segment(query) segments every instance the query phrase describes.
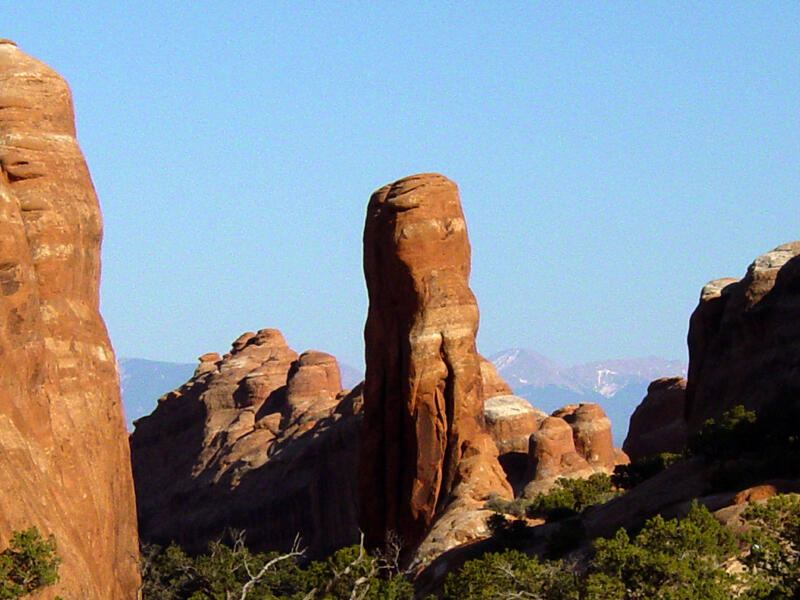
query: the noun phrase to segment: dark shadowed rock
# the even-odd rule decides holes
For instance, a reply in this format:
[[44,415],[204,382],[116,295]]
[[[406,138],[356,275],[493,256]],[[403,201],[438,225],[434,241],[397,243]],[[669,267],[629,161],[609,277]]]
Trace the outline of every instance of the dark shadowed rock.
[[679,453],[685,449],[687,442],[687,429],[685,417],[685,399],[686,381],[681,376],[654,380],[648,388],[647,395],[631,416],[629,428],[623,449],[633,461],[649,456],[666,452]]
[[269,329],[241,335],[223,358],[213,352],[202,356],[192,380],[161,398],[154,413],[137,421],[131,443],[141,534],[144,540],[163,543],[174,540],[193,550],[202,550],[207,542],[217,538],[226,528],[245,529],[249,545],[263,549],[285,549],[299,533],[311,557],[319,557],[359,539],[356,518],[356,469],[359,427],[360,387],[349,393],[342,390],[337,362],[330,354],[310,350],[299,355],[288,347],[279,330]]
[[800,274],[800,242],[792,242],[781,246],[755,259],[742,280],[723,279],[712,282],[703,288],[699,304],[691,317],[688,337],[690,360],[686,397],[686,412],[689,431],[696,430],[706,419],[717,416],[736,405],[742,405],[749,409],[758,409],[781,398],[797,397],[800,392]]

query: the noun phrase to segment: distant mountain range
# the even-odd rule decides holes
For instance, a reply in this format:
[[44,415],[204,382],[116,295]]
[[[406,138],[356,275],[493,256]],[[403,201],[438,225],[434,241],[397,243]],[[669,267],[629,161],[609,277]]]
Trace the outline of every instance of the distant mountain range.
[[[177,363],[135,358],[120,358],[119,363],[120,379],[124,412],[129,432],[133,429],[133,421],[152,412],[156,407],[158,398],[170,391],[179,387],[191,378],[198,363]],[[340,363],[340,369],[343,388],[351,388],[363,379],[363,373],[354,367]]]
[[610,419],[615,443],[620,446],[626,435],[630,416],[646,394],[647,387],[652,380],[670,376],[686,376],[688,364],[683,361],[662,359],[657,357],[612,359],[571,366],[563,366],[531,349],[515,348],[499,352],[488,357],[495,366],[499,374],[511,387],[515,394],[524,398],[537,408],[549,413],[564,405],[585,402],[594,402],[601,405]]
[[197,363],[177,363],[157,361],[138,358],[120,358],[119,363],[120,379],[124,412],[129,431],[133,429],[132,422],[136,419],[149,414],[156,408],[158,398],[186,382],[194,373]]

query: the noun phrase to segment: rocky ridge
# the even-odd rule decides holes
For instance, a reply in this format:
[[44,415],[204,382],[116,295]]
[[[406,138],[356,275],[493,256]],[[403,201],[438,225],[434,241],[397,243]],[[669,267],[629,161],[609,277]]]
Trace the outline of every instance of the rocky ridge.
[[361,403],[359,386],[349,393],[341,389],[338,366],[333,356],[316,350],[298,354],[289,348],[278,329],[267,329],[241,335],[223,357],[213,352],[203,355],[193,377],[184,385],[159,399],[158,407],[151,415],[138,420],[130,439],[142,539],[164,543],[173,540],[198,551],[228,528],[245,529],[253,547],[286,548],[299,533],[311,556],[322,556],[334,549],[357,541],[355,473],[359,419],[355,417]]

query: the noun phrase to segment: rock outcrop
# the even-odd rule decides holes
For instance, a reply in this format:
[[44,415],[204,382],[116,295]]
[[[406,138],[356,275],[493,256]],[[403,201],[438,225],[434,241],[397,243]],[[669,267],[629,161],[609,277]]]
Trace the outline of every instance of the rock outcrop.
[[528,454],[530,436],[539,429],[542,422],[549,416],[541,410],[535,408],[525,399],[512,395],[492,396],[485,401],[484,412],[487,430],[497,447],[500,455],[512,452]]
[[100,249],[102,226],[97,197],[76,139],[71,96],[67,83],[53,70],[19,50],[12,41],[0,40],[0,275],[0,350],[4,363],[0,376],[0,536],[3,546],[13,531],[36,525],[43,534],[55,534],[61,559],[60,582],[44,591],[41,598],[63,597],[104,600],[135,599],[139,581],[134,496],[115,359],[99,309]]
[[523,398],[512,395],[501,395],[487,398],[484,403],[484,412],[487,431],[494,441],[499,453],[498,459],[515,494],[519,493],[527,482],[529,439],[531,435],[539,429],[541,423],[548,417],[546,413],[533,407]]
[[399,535],[408,550],[416,548],[417,562],[485,532],[482,505],[492,491],[510,499],[512,493],[497,459],[497,450],[484,427],[481,364],[474,341],[478,326],[478,306],[468,284],[470,269],[470,247],[456,185],[439,174],[422,174],[403,179],[377,190],[369,200],[364,235],[364,266],[370,305],[365,328],[366,371],[359,473],[360,520],[368,545],[379,548],[391,531]]
[[613,446],[610,422],[599,405],[592,403],[583,403],[579,405],[569,405],[558,410],[542,422],[538,430],[530,436],[528,482],[524,490],[525,497],[532,497],[549,489],[559,477],[580,478],[587,477],[597,472],[611,473],[618,464],[626,464],[630,461],[623,451]]
[[680,453],[685,449],[688,436],[685,412],[686,380],[681,377],[672,377],[655,380],[649,385],[646,396],[632,414],[627,436],[622,448],[632,461],[665,452]]
[[480,355],[479,355],[481,379],[484,399],[491,398],[497,396],[506,396],[514,394],[506,381],[501,378],[492,362]]
[[774,401],[797,396],[800,391],[800,256],[800,242],[792,242],[781,246],[755,259],[742,280],[726,279],[716,280],[703,287],[699,304],[691,317],[688,338],[690,361],[686,397],[686,413],[689,431],[695,431],[706,419],[719,416],[722,412],[740,404],[749,409],[758,409]]
[[312,350],[299,355],[288,347],[279,330],[266,329],[241,335],[223,358],[214,353],[204,354],[194,375],[186,384],[162,397],[154,413],[136,421],[131,446],[142,539],[162,543],[174,540],[193,550],[201,550],[227,528],[246,529],[248,544],[259,549],[286,549],[299,533],[311,557],[321,557],[341,546],[357,542],[356,469],[360,420],[360,385],[349,394],[341,389],[338,364],[332,355]]

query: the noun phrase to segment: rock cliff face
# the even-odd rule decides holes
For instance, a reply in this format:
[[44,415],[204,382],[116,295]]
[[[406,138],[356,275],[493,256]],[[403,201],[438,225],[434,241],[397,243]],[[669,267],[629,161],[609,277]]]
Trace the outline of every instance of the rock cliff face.
[[0,374],[0,540],[7,541],[11,531],[37,525],[44,534],[54,533],[62,560],[61,581],[43,594],[43,599],[55,596],[104,600],[135,598],[139,583],[134,498],[115,359],[99,309],[100,246],[102,227],[97,198],[84,160],[76,140],[71,95],[66,82],[50,68],[20,51],[12,41],[0,41],[0,247],[0,351],[5,365]]
[[785,397],[796,396],[800,390],[800,278],[800,242],[792,242],[781,246],[755,259],[742,280],[726,279],[716,280],[703,287],[699,304],[691,318],[688,338],[690,362],[686,395],[686,413],[689,431],[696,430],[707,418],[716,416],[738,404],[753,410]]
[[681,377],[656,379],[649,385],[646,396],[631,416],[628,434],[622,448],[632,461],[665,452],[680,453],[686,446],[688,436],[685,415],[686,380]]
[[474,344],[478,325],[478,306],[469,287],[470,247],[456,185],[441,175],[425,174],[406,178],[377,190],[370,199],[364,233],[364,267],[369,297],[369,308],[365,330],[366,356],[362,439],[359,469],[360,522],[370,546],[382,546],[388,532],[398,533],[408,549],[418,547],[418,558],[474,537],[477,520],[471,516],[493,490],[508,498],[512,493],[498,462],[496,447],[484,430],[481,363]]
[[278,330],[268,329],[241,335],[224,357],[214,353],[204,354],[194,375],[186,384],[162,397],[154,413],[136,421],[131,446],[141,534],[143,540],[164,543],[174,540],[191,549],[201,550],[227,528],[246,529],[248,543],[256,548],[285,549],[299,533],[311,557],[323,556],[335,549],[358,541],[356,506],[356,466],[358,445],[360,386],[349,393],[342,392],[338,365],[333,356],[312,350],[299,355],[289,348]]

